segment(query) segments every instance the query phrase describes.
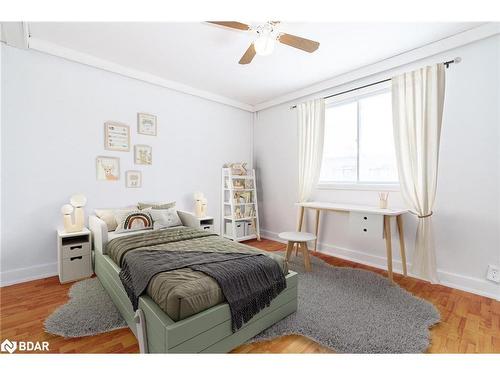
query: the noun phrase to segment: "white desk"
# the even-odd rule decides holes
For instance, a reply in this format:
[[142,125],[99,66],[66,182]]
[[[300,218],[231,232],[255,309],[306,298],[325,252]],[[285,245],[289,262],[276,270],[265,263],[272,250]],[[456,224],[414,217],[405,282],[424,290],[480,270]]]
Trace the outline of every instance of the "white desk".
[[389,280],[393,281],[392,262],[392,243],[390,223],[390,218],[395,217],[397,225],[400,245],[401,256],[403,268],[403,274],[407,276],[407,270],[405,250],[404,236],[402,215],[409,211],[406,209],[393,209],[391,208],[383,209],[373,206],[367,206],[329,202],[304,202],[297,204],[299,208],[299,219],[297,231],[301,232],[302,228],[305,209],[311,209],[316,211],[315,230],[316,238],[314,247],[314,251],[317,251],[317,241],[319,228],[320,212],[325,211],[348,212],[350,215],[350,220],[351,230],[359,230],[359,235],[371,235],[380,233],[381,237],[385,238],[387,254],[387,264]]

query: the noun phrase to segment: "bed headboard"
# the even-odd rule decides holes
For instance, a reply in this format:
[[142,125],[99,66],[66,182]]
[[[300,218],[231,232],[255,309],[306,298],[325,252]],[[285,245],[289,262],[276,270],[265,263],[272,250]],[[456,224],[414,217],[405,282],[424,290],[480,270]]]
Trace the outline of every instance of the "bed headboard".
[[104,254],[105,248],[108,241],[108,231],[106,223],[95,215],[89,215],[89,228],[92,233],[93,245],[94,250]]

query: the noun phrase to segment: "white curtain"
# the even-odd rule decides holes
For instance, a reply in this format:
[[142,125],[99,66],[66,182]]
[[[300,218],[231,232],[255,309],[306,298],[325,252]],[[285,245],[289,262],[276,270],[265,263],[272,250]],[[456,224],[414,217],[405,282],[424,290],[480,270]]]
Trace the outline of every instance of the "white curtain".
[[393,123],[397,163],[402,196],[410,208],[418,217],[418,224],[412,270],[415,275],[434,283],[438,283],[431,218],[434,203],[437,184],[438,161],[445,87],[445,71],[442,63],[397,76],[392,79]]
[[310,197],[318,180],[321,166],[324,137],[325,107],[324,99],[320,98],[297,105],[298,119],[298,144],[299,166],[298,202],[302,202],[307,201]]

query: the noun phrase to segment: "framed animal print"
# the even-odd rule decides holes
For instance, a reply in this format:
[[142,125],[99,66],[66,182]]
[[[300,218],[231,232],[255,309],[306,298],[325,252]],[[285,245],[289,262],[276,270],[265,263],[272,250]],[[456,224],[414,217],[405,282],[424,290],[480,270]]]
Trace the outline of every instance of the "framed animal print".
[[140,188],[142,185],[142,175],[141,171],[131,170],[125,172],[126,180],[126,187],[129,188]]
[[123,124],[112,122],[107,122],[104,124],[105,134],[105,149],[112,151],[123,151],[127,152],[130,151],[130,133],[129,126]]
[[146,165],[151,165],[152,163],[152,147],[147,145],[135,145],[134,148],[134,158],[135,164]]
[[148,114],[144,113],[138,113],[138,132],[139,134],[155,136],[157,135],[157,119],[155,115]]
[[96,159],[96,168],[97,180],[108,181],[115,181],[120,179],[120,159],[115,157],[99,156]]

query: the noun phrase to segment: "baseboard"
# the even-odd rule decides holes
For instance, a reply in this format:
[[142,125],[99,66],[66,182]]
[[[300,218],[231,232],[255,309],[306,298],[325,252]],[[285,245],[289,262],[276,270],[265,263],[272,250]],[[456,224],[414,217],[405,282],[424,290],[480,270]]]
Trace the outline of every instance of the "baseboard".
[[[491,282],[477,278],[461,275],[438,269],[438,275],[441,285],[495,299],[500,301],[499,286]],[[370,266],[382,269],[386,269],[387,266],[385,257],[370,254],[357,250],[349,249],[318,242],[318,250],[324,253],[343,259]],[[283,243],[287,242],[278,237],[278,233],[273,232],[261,229],[261,237]],[[397,273],[402,273],[402,264],[400,260],[393,260],[393,271]],[[413,274],[409,273],[411,277],[419,278]],[[412,265],[408,262],[408,269]]]
[[22,268],[6,271],[0,273],[0,287],[16,284],[20,283],[44,278],[54,276],[58,274],[57,268],[58,266],[57,262],[54,262],[30,267]]

